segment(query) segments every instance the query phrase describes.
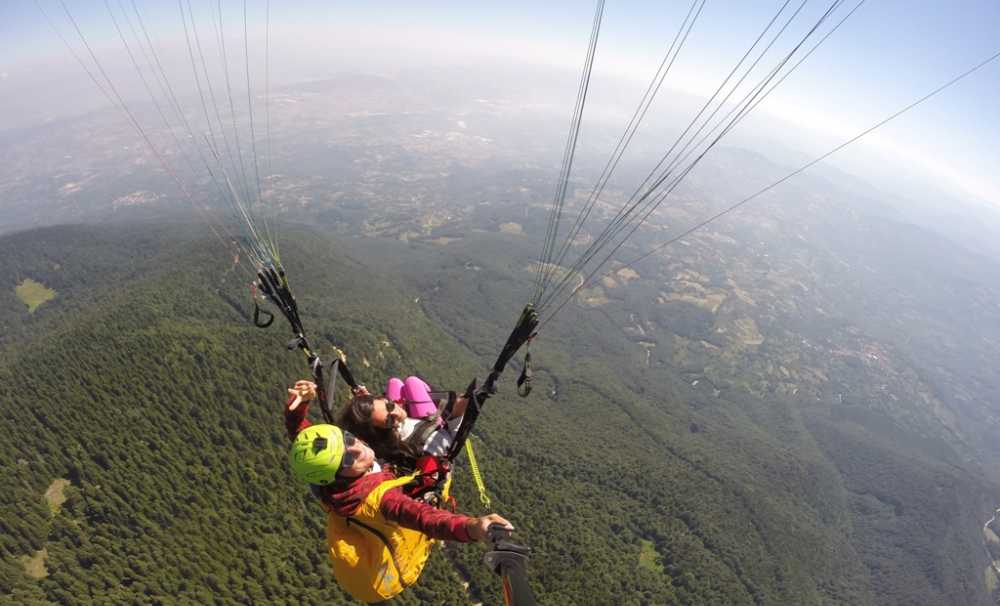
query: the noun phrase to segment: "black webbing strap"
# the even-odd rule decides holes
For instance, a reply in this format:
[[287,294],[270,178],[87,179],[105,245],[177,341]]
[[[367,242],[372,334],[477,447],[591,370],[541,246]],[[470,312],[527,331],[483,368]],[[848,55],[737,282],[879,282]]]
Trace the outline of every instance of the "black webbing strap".
[[539,322],[539,317],[532,304],[527,304],[523,310],[516,325],[510,334],[503,348],[497,358],[483,388],[491,394],[496,392],[495,384],[501,374],[510,360],[522,346],[526,344],[536,333]]
[[[286,276],[281,265],[269,264],[260,268],[257,273],[256,287],[271,303],[275,305],[288,322],[295,336],[287,345],[288,350],[300,349],[306,354],[317,385],[320,390],[324,389],[323,370],[318,357],[312,350],[306,336],[298,311],[297,303],[289,288]],[[255,300],[254,322],[258,327],[265,328],[270,325],[273,320],[273,314],[260,309]],[[261,312],[271,317],[264,320],[260,318]]]
[[268,264],[258,270],[256,284],[262,294],[272,303],[276,306],[289,323],[293,331],[301,338],[304,332],[299,315],[296,301],[289,288],[287,278],[281,265]]
[[466,409],[461,422],[456,432],[455,438],[447,454],[447,459],[454,460],[461,451],[478,417],[483,404],[489,395],[477,389],[477,382],[474,378],[465,391],[464,396],[467,400]]
[[531,366],[531,356],[530,351],[526,351],[521,372],[516,382],[517,388],[517,393],[522,397],[526,397],[530,394],[532,387],[533,372]]
[[432,434],[440,428],[445,427],[450,418],[458,395],[453,391],[432,391],[428,394],[438,410],[434,414],[420,420],[406,441],[422,450]]
[[[336,370],[339,375],[351,389],[352,391],[357,389],[359,385],[356,381],[346,362],[346,357],[340,349],[336,349],[337,359],[335,362]],[[332,368],[335,365],[331,365]]]
[[329,383],[324,385],[323,370],[320,365],[318,376],[315,366],[312,371],[320,392],[321,411],[327,423],[336,424],[332,411],[335,395],[337,376],[343,379],[353,391],[357,389],[358,385],[347,365],[342,352],[338,349],[333,361],[327,367],[326,373],[329,377]]
[[406,441],[411,444],[422,450],[424,445],[430,437],[432,433],[438,429],[440,416],[435,414],[420,420]]
[[318,387],[318,397],[320,401],[321,411],[324,420],[329,424],[335,424],[332,410],[332,406],[335,396],[336,382],[338,374],[338,368],[340,364],[340,359],[335,358],[328,368],[329,383],[320,382],[324,380],[322,365],[318,365],[319,370],[318,374],[315,367],[313,373],[315,382]]
[[[484,404],[497,391],[496,383],[507,364],[517,351],[535,336],[539,320],[537,313],[532,304],[526,305],[505,344],[484,384],[478,390],[476,380],[472,381],[464,394],[468,401],[462,422],[456,432],[456,437],[446,457],[452,461],[459,454],[470,434]],[[519,377],[519,391],[526,382],[530,392],[530,358],[526,358],[525,366],[527,373],[522,369],[523,382]]]
[[[313,352],[307,339],[298,311],[297,303],[290,290],[284,270],[279,264],[271,263],[260,268],[257,273],[256,287],[271,303],[275,305],[288,322],[295,336],[287,345],[289,350],[300,349],[306,354],[312,375],[317,387],[323,418],[329,423],[334,423],[332,407],[335,394],[336,380],[338,376],[344,380],[353,391],[359,387],[346,363],[345,355],[339,349],[332,363],[326,369],[317,354]],[[266,329],[273,321],[274,315],[260,308],[255,299],[253,320],[256,326]],[[261,314],[268,316],[262,319]]]
[[454,391],[430,391],[428,394],[436,406],[439,412],[438,416],[445,422],[450,419],[455,404],[457,400],[457,393]]

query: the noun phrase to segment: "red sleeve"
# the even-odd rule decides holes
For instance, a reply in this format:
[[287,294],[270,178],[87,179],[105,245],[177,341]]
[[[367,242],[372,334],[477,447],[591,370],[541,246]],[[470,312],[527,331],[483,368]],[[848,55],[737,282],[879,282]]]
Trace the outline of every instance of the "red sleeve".
[[468,516],[450,513],[413,499],[404,495],[400,488],[396,488],[384,493],[380,505],[380,511],[387,520],[398,524],[403,527],[421,532],[434,539],[462,542],[472,542],[467,530]]
[[289,439],[294,440],[298,433],[312,424],[308,419],[309,402],[300,403],[298,407],[294,410],[290,410],[289,407],[294,400],[294,395],[286,402],[285,409],[285,423]]

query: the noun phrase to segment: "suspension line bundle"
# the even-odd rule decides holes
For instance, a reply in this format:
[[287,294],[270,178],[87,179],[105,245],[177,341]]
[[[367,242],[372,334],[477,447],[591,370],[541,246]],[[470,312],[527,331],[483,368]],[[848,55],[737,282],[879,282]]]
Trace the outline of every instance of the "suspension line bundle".
[[[786,15],[792,0],[784,2],[712,94],[612,218],[573,263],[563,265],[569,251],[589,218],[670,70],[676,61],[705,5],[704,0],[694,0],[664,57],[574,222],[558,247],[552,243],[561,237],[558,227],[563,212],[568,170],[561,171],[550,216],[550,224],[537,266],[536,287],[532,300],[542,317],[542,327],[579,292],[589,285],[620,249],[714,147],[751,112],[863,4],[861,0],[789,68],[788,65],[844,4],[844,0],[834,0],[817,19],[753,86],[744,85],[790,27],[799,17],[809,0],[802,0]],[[575,116],[571,138],[575,141],[580,120]],[[564,160],[564,166],[571,166],[571,161]]]

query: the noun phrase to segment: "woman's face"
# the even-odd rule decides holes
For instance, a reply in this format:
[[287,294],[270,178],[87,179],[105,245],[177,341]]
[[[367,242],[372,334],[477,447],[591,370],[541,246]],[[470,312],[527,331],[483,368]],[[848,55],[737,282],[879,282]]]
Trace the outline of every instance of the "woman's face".
[[378,397],[373,400],[372,407],[371,421],[374,426],[380,428],[390,428],[399,427],[407,417],[407,415],[403,407],[398,405],[384,397]]

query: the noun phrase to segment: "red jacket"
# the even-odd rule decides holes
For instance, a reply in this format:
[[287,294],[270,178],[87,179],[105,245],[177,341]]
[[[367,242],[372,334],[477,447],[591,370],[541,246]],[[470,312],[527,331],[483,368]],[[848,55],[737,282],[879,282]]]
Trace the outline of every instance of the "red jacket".
[[[434,539],[462,542],[471,542],[467,527],[470,517],[447,512],[406,496],[399,487],[384,493],[379,510],[386,520],[396,523],[403,527],[419,531]],[[395,477],[391,470],[366,474],[348,481],[339,481],[321,488],[324,500],[336,514],[346,517],[353,514],[372,490],[380,484]],[[294,411],[287,408],[294,399],[290,399],[285,408],[285,425],[290,439],[294,439],[299,432],[312,424],[308,419],[308,403],[302,403]]]

